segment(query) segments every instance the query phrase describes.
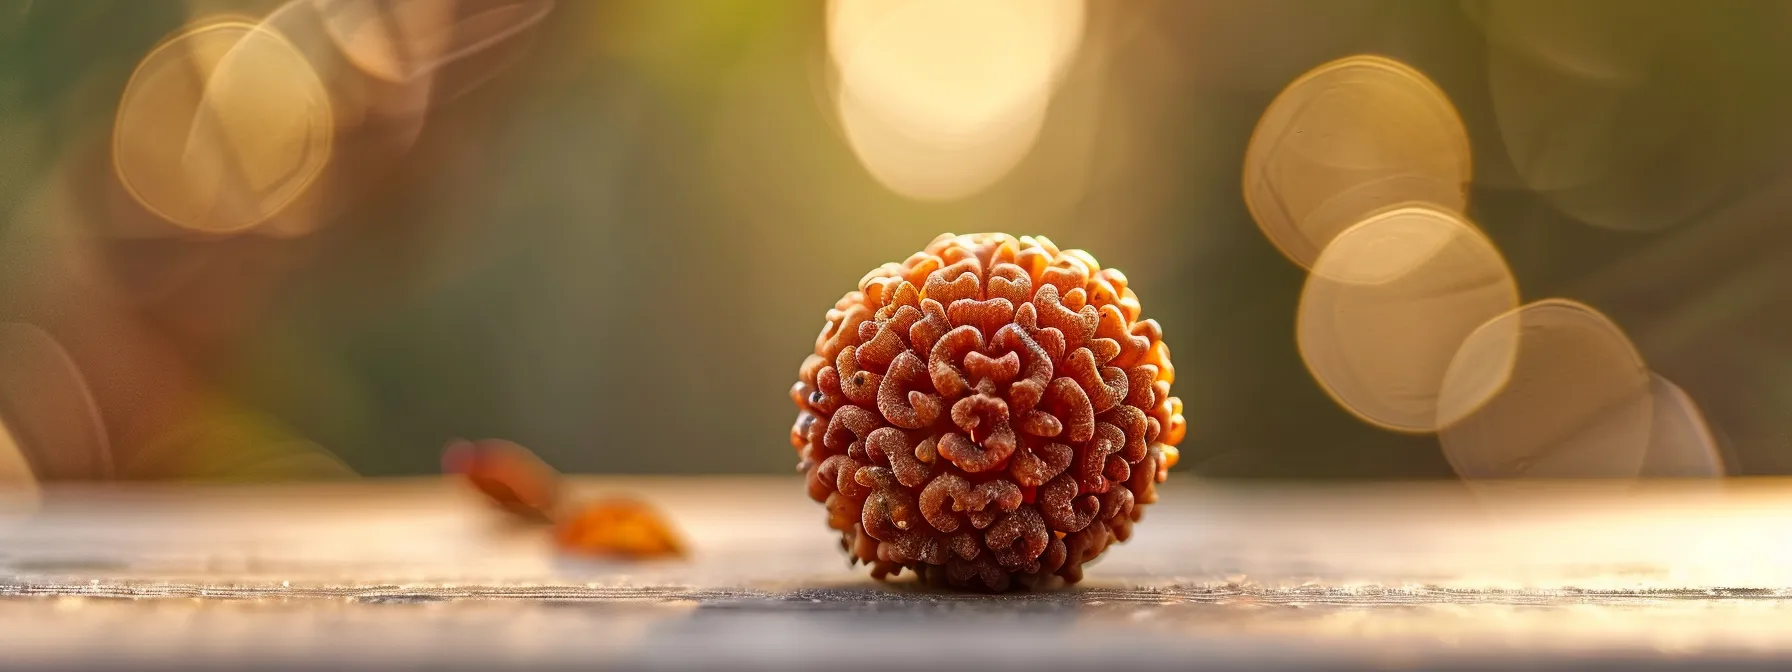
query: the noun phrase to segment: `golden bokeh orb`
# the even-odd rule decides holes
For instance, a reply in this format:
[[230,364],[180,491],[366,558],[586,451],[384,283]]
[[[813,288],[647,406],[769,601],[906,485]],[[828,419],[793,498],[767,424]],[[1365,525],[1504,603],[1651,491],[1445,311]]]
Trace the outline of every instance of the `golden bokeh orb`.
[[1318,257],[1304,287],[1297,311],[1297,347],[1314,379],[1345,409],[1376,426],[1403,432],[1431,432],[1437,428],[1439,396],[1446,370],[1469,333],[1518,305],[1518,287],[1503,257],[1484,234],[1458,214],[1428,205],[1411,205],[1380,212],[1339,234]]
[[331,156],[333,129],[329,93],[308,60],[279,33],[251,23],[226,19],[192,27],[157,46],[138,64],[121,97],[112,137],[113,165],[124,188],[147,210],[184,229],[204,233],[228,233],[249,229],[271,218],[300,197],[322,173]]
[[1449,462],[1464,478],[1633,478],[1642,472],[1652,432],[1654,406],[1651,373],[1624,331],[1604,315],[1584,304],[1564,299],[1549,299],[1528,304],[1495,318],[1472,332],[1450,364],[1439,399],[1440,443]]
[[1085,9],[1082,0],[991,0],[969,3],[946,0],[833,0],[828,7],[828,46],[837,79],[832,99],[848,144],[872,177],[892,191],[919,200],[952,200],[978,193],[1002,178],[1024,159],[1040,134],[1056,83],[1081,44]]
[[1293,262],[1309,270],[1323,249],[1338,234],[1376,211],[1405,202],[1424,202],[1459,213],[1466,209],[1472,169],[1468,134],[1453,104],[1440,88],[1421,73],[1400,62],[1377,56],[1352,56],[1316,67],[1287,86],[1264,111],[1249,141],[1244,159],[1243,190],[1247,209],[1270,241]]

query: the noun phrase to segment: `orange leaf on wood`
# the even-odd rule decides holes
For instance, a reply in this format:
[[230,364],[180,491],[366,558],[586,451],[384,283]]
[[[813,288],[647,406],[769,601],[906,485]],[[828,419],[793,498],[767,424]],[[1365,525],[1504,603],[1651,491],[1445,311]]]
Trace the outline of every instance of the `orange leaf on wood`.
[[569,553],[635,559],[666,557],[682,557],[685,553],[684,544],[662,515],[646,503],[631,499],[613,499],[586,504],[560,521],[555,532],[555,542],[561,550]]

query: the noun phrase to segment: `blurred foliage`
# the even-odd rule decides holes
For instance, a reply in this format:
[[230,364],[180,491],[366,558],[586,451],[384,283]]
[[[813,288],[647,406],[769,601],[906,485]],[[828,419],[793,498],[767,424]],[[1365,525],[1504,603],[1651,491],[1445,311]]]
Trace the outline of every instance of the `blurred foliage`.
[[[1792,473],[1792,378],[1787,364],[1790,197],[1775,188],[1788,160],[1787,12],[1782,3],[1699,2],[1574,31],[1675,29],[1624,110],[1698,96],[1724,104],[1686,107],[1697,119],[1648,138],[1670,149],[1721,141],[1721,164],[1664,171],[1615,187],[1602,204],[1673,198],[1677,185],[1711,177],[1714,201],[1687,206],[1688,220],[1652,233],[1597,229],[1563,212],[1554,195],[1527,188],[1505,151],[1489,80],[1490,45],[1477,4],[1388,0],[1252,0],[1092,3],[1087,44],[1030,160],[989,191],[949,204],[908,201],[876,185],[841,141],[818,90],[826,76],[821,2],[561,0],[526,59],[492,83],[435,110],[412,152],[364,198],[307,239],[274,243],[192,243],[251,274],[278,268],[278,279],[242,302],[247,326],[214,340],[159,326],[199,378],[251,415],[215,440],[237,445],[315,442],[366,475],[429,472],[448,437],[507,437],[568,472],[784,472],[796,461],[784,442],[794,412],[785,394],[827,308],[875,264],[902,259],[944,230],[1045,234],[1124,270],[1173,347],[1191,428],[1182,468],[1219,476],[1329,478],[1449,476],[1434,437],[1390,435],[1354,420],[1314,385],[1293,348],[1294,307],[1303,278],[1254,228],[1239,198],[1239,161],[1256,118],[1284,84],[1315,64],[1354,53],[1384,53],[1422,69],[1451,95],[1468,123],[1477,158],[1471,214],[1507,254],[1526,300],[1560,295],[1597,305],[1628,330],[1652,365],[1703,404],[1737,473]],[[118,96],[138,57],[191,18],[192,5],[174,0],[0,0],[0,225],[15,229],[32,188],[104,142]],[[9,299],[0,318],[34,320],[35,303]],[[195,303],[233,277],[210,274]],[[1558,40],[1601,39],[1567,30]]]

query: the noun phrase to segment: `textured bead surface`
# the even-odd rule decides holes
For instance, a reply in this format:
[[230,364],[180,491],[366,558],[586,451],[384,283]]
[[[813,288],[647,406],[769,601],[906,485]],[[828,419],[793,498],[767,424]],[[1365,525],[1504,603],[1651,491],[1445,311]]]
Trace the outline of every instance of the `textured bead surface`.
[[825,505],[828,525],[841,534],[843,549],[880,579],[908,568],[930,583],[975,590],[999,591],[1080,581],[1083,566],[1117,541],[1125,541],[1173,464],[1185,427],[1180,401],[1168,393],[1175,374],[1157,322],[1140,319],[1140,303],[1118,269],[1103,269],[1082,250],[1061,250],[1044,237],[945,234],[902,263],[886,264],[868,274],[827,313],[827,321],[790,394],[800,410],[791,434],[812,498]]

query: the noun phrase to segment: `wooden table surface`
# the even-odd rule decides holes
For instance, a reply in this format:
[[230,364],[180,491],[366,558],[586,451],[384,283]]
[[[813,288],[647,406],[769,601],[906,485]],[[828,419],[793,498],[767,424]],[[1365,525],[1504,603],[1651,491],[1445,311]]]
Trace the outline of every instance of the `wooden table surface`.
[[762,669],[1361,668],[1787,668],[1792,654],[1792,481],[1627,485],[1521,485],[1473,491],[1459,484],[1385,484],[1365,486],[1218,485],[1185,478],[1171,480],[1130,543],[1115,548],[1072,590],[991,597],[934,592],[903,582],[880,584],[848,566],[798,480],[782,478],[650,478],[581,480],[581,494],[631,494],[655,502],[668,512],[694,550],[689,560],[628,564],[557,556],[542,529],[512,525],[458,485],[438,480],[372,480],[347,484],[186,488],[51,488],[38,503],[0,506],[0,665],[59,668],[430,667],[591,666],[630,669],[717,667]]

